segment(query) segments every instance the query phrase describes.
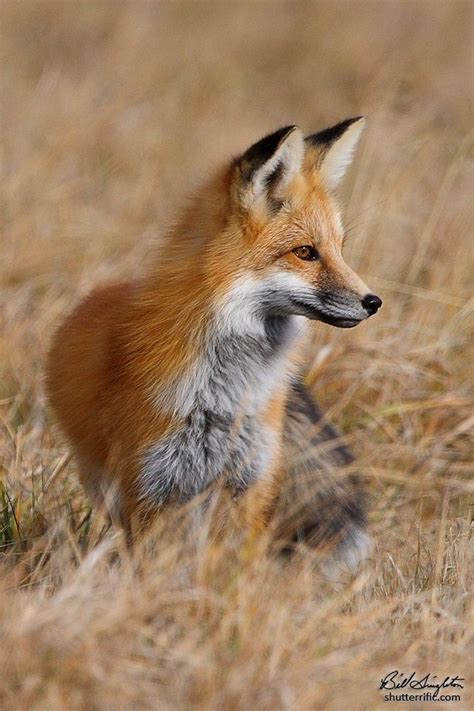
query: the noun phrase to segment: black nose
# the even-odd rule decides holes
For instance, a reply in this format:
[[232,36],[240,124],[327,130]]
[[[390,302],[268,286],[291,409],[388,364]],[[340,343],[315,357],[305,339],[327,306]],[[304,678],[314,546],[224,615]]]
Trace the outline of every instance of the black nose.
[[382,305],[382,300],[377,296],[373,294],[368,294],[363,297],[362,301],[362,305],[367,311],[371,315],[375,314]]

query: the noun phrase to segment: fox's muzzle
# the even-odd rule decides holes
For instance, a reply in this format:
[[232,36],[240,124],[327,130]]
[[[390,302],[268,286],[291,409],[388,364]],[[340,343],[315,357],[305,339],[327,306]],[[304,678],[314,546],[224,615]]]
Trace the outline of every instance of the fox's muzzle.
[[293,299],[293,303],[299,313],[311,319],[320,321],[339,328],[352,328],[376,313],[382,304],[382,300],[376,295],[369,293],[361,297],[353,292],[341,290],[342,291],[320,293],[316,292],[313,299],[306,298],[302,299]]

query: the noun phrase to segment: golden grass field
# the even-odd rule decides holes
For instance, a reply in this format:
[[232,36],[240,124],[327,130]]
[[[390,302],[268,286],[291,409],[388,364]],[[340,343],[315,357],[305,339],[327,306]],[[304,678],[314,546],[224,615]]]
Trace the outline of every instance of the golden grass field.
[[[469,497],[472,492],[472,275],[470,142],[472,138],[472,3],[455,0],[361,0],[297,2],[150,2],[6,0],[0,6],[0,44],[2,104],[1,169],[0,520],[0,709],[89,710],[155,709],[258,710],[380,709],[389,707],[378,688],[381,676],[394,669],[465,677],[462,700],[453,704],[395,703],[398,708],[472,708],[474,689]],[[321,577],[309,550],[286,564],[266,554],[264,543],[250,551],[235,535],[211,544],[205,528],[190,540],[180,522],[163,519],[153,541],[128,557],[118,532],[103,530],[103,519],[91,512],[43,394],[43,363],[51,334],[76,300],[99,280],[134,273],[184,198],[214,167],[272,129],[295,122],[309,133],[358,113],[368,116],[368,126],[343,192],[349,239],[347,260],[385,301],[380,315],[350,332],[317,326],[311,377],[318,400],[347,436],[372,491],[371,529],[376,544],[371,562],[349,585],[334,587]]]

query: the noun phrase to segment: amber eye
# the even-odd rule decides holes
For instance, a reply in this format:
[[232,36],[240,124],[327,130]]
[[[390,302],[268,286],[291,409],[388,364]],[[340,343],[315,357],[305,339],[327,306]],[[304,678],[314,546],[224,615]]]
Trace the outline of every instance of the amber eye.
[[294,249],[293,252],[299,259],[310,261],[314,261],[319,259],[319,254],[316,249],[308,245],[304,245],[306,246],[301,246]]

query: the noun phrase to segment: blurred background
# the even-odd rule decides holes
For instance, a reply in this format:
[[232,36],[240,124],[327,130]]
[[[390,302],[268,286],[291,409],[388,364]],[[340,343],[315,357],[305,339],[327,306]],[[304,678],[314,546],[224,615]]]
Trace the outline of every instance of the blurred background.
[[[425,652],[453,659],[462,658],[462,642],[453,642],[464,615],[465,567],[461,567],[468,523],[466,486],[472,473],[472,271],[472,90],[473,2],[462,0],[344,0],[219,2],[4,0],[0,6],[0,82],[2,101],[0,148],[0,319],[0,498],[2,550],[18,554],[16,584],[42,583],[53,527],[66,516],[72,539],[87,539],[91,516],[64,446],[49,417],[42,390],[43,359],[52,332],[80,295],[100,280],[134,274],[183,201],[206,174],[268,132],[293,122],[309,134],[351,116],[366,115],[368,124],[341,196],[348,235],[346,259],[385,302],[377,317],[349,332],[317,326],[311,377],[316,394],[331,418],[342,426],[358,456],[359,469],[370,478],[374,502],[371,525],[377,541],[378,576],[367,597],[411,596],[446,584],[446,615],[454,624],[441,647],[424,625]],[[409,664],[422,612],[413,605],[400,622],[406,644],[387,627],[383,640],[359,624],[380,654],[382,641]],[[307,684],[317,661],[346,644],[346,636],[334,636],[323,650],[311,629],[305,676],[294,682],[311,710],[317,707]],[[227,672],[241,683],[237,661],[224,655]],[[337,698],[335,666],[323,672]],[[33,542],[39,559],[25,557]],[[260,621],[262,639],[273,630]],[[446,556],[438,549],[446,531]],[[254,646],[241,647],[251,659]],[[354,685],[363,672],[355,668]]]

